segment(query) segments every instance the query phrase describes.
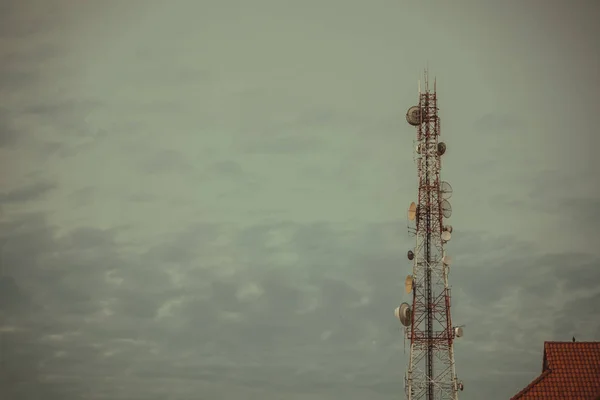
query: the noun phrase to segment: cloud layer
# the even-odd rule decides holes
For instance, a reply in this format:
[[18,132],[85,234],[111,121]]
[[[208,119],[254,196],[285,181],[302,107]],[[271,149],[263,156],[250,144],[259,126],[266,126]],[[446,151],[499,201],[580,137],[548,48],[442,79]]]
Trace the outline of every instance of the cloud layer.
[[[453,322],[465,324],[465,337],[456,342],[457,373],[466,385],[460,399],[505,399],[515,394],[539,374],[544,340],[600,340],[597,235],[597,139],[592,122],[599,57],[590,40],[592,5],[563,11],[508,1],[489,6],[452,7],[349,1],[307,1],[292,9],[272,0],[165,4],[161,2],[27,1],[5,1],[0,8],[0,263],[0,329],[4,339],[1,396],[17,399],[217,399],[385,399],[401,396],[408,354],[393,309],[407,299],[402,285],[411,268],[405,252],[415,245],[406,232],[405,208],[416,196],[416,168],[412,160],[414,130],[403,122],[405,110],[416,101],[418,73],[428,59],[437,78],[444,140],[448,145],[442,177],[453,185],[453,238],[450,244]],[[433,28],[414,46],[411,41],[424,23]],[[573,82],[573,71],[592,82]]]

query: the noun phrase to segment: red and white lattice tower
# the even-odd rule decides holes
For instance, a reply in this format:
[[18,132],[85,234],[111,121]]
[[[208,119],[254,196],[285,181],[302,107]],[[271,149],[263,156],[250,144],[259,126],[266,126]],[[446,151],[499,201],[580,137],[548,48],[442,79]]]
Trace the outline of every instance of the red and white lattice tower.
[[451,239],[452,227],[443,221],[451,216],[451,207],[448,201],[452,193],[452,186],[440,179],[441,161],[446,149],[445,143],[439,141],[440,129],[435,80],[433,91],[429,90],[427,71],[425,71],[424,91],[419,87],[419,103],[408,110],[406,117],[408,123],[417,128],[417,137],[414,148],[418,174],[418,199],[410,205],[408,213],[409,225],[409,232],[416,237],[416,246],[406,254],[413,263],[413,273],[407,276],[405,283],[406,292],[412,295],[412,304],[404,303],[396,309],[396,315],[405,327],[406,338],[410,343],[410,359],[405,378],[405,388],[407,399],[411,400],[422,399],[458,399],[458,391],[463,389],[463,384],[456,379],[453,344],[455,338],[463,335],[463,326],[453,327],[450,313],[451,297],[448,281],[450,258],[445,252],[445,244]]

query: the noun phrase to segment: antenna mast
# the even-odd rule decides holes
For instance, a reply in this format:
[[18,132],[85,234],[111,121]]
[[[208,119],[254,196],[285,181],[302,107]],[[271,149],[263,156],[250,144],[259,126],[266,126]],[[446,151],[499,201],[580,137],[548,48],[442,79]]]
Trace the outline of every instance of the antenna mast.
[[444,219],[451,217],[452,209],[448,200],[452,194],[452,187],[446,182],[440,180],[441,160],[446,151],[445,143],[439,141],[440,132],[440,119],[438,115],[436,84],[434,80],[434,89],[430,92],[427,69],[425,70],[423,88],[419,83],[419,103],[408,110],[406,117],[408,123],[418,129],[414,148],[418,174],[418,201],[411,203],[408,211],[409,233],[416,238],[416,246],[406,254],[413,263],[413,273],[407,276],[405,282],[406,293],[412,294],[412,304],[404,303],[396,309],[396,316],[405,327],[405,334],[410,343],[410,358],[405,380],[406,398],[410,400],[458,399],[458,391],[463,389],[463,385],[456,377],[453,347],[454,339],[463,335],[463,326],[452,327],[450,309],[451,299],[448,276],[451,259],[445,252],[445,244],[451,239],[452,227],[444,224]]

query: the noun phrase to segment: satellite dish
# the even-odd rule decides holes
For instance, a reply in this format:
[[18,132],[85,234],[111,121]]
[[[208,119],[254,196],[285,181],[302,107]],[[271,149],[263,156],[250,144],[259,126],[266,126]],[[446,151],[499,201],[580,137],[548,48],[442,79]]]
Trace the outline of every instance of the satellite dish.
[[395,311],[395,315],[400,321],[404,326],[408,326],[411,324],[412,316],[411,310],[409,305],[406,303],[402,303],[401,306],[396,308]]
[[414,258],[414,252],[411,250],[410,249],[407,253],[407,257],[409,260],[413,260]]
[[440,184],[440,193],[443,199],[450,199],[452,195],[453,191],[452,187],[451,186],[448,182],[444,181],[443,180]]
[[450,204],[447,200],[443,200],[441,204],[442,213],[445,218],[450,218],[452,214],[452,208]]
[[406,279],[405,280],[405,289],[406,293],[410,293],[412,290],[414,286],[414,279],[412,275],[407,275]]
[[412,221],[415,219],[416,215],[416,211],[417,207],[415,203],[413,202],[412,202],[409,207],[408,212],[408,218],[411,222]]
[[446,144],[443,142],[439,142],[437,148],[438,155],[442,155],[445,154],[446,150]]
[[447,225],[443,227],[443,231],[446,231],[452,233],[453,231],[453,227],[451,225]]
[[442,258],[442,262],[445,266],[449,266],[451,264],[452,260],[450,256],[444,255]]
[[442,241],[447,242],[451,239],[451,233],[447,231],[443,231],[441,235],[441,237]]
[[416,106],[414,106],[409,108],[406,114],[406,119],[409,124],[413,126],[417,126],[420,125],[421,121],[421,111],[420,107]]
[[463,336],[464,334],[463,328],[459,326],[460,327],[455,327],[454,330],[455,336],[459,338]]

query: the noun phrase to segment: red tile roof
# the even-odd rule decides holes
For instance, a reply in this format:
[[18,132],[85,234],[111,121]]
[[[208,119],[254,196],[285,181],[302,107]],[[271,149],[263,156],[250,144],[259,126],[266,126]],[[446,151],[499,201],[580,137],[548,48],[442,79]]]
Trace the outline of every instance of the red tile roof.
[[512,400],[527,400],[532,399],[555,400],[595,400],[600,398],[600,342],[544,342],[544,357],[542,374],[520,392],[510,399]]

